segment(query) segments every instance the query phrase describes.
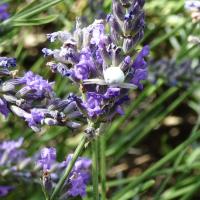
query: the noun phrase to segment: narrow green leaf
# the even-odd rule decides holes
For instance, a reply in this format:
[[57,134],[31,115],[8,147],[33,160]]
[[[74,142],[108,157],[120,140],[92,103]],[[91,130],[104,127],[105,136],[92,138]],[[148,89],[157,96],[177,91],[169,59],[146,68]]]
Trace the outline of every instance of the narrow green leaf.
[[13,25],[14,27],[23,26],[33,26],[37,25],[46,24],[51,22],[55,20],[58,16],[56,15],[52,15],[48,16],[39,18],[27,19],[17,19],[13,21]]

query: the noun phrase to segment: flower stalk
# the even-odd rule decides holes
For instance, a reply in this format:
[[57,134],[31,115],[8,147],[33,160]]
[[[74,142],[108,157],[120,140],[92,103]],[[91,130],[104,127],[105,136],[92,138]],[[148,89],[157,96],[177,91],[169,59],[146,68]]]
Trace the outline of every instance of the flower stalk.
[[97,138],[93,140],[91,144],[92,154],[92,174],[93,190],[93,200],[99,200],[99,186],[98,188],[99,184],[99,142],[98,138]]
[[85,135],[84,135],[81,140],[74,153],[72,158],[63,174],[63,175],[60,179],[55,188],[51,196],[50,200],[52,200],[56,199],[56,197],[59,192],[62,188],[64,184],[64,183],[68,177],[76,161],[82,152],[83,149],[87,141],[87,139]]
[[100,164],[101,180],[101,194],[102,200],[106,200],[106,157],[105,153],[106,147],[106,140],[105,135],[101,135],[100,140]]

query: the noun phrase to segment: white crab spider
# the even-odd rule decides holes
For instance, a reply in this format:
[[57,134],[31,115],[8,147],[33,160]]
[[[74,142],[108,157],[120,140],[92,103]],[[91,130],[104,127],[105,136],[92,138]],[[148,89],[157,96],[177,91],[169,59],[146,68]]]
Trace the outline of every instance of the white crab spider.
[[137,87],[136,85],[129,83],[125,83],[125,76],[124,72],[119,68],[121,67],[113,67],[113,66],[108,68],[104,70],[103,69],[103,73],[104,79],[97,79],[99,78],[91,79],[87,79],[83,81],[83,84],[93,84],[104,85],[108,85],[113,87],[130,88],[136,89]]

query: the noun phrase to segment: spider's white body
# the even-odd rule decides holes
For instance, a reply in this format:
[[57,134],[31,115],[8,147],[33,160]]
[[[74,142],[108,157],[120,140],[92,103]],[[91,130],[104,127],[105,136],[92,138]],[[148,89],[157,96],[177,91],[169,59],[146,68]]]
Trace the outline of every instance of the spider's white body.
[[104,74],[104,79],[107,84],[119,84],[124,82],[125,78],[125,76],[122,70],[118,67],[110,67],[106,69],[103,74]]
[[103,72],[104,79],[97,79],[99,78],[91,79],[87,79],[82,82],[85,84],[90,84],[107,85],[112,87],[129,88],[136,88],[138,87],[133,84],[129,83],[125,83],[125,76],[124,72],[119,68],[121,67],[110,67],[106,69]]

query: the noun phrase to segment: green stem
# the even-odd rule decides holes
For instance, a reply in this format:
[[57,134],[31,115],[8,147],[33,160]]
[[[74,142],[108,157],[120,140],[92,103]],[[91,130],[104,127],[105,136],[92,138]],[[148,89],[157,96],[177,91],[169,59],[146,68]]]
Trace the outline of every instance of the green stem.
[[43,185],[44,184],[41,184],[43,193],[44,193],[45,199],[46,200],[50,200],[49,196],[46,191]]
[[98,138],[96,138],[96,139],[92,141],[91,146],[92,144],[92,173],[93,189],[93,200],[99,200],[99,192],[98,188],[99,182],[98,174],[99,170],[98,161]]
[[106,158],[105,154],[106,144],[105,134],[103,134],[100,138],[100,163],[101,179],[101,194],[102,200],[106,200]]
[[175,157],[181,152],[190,144],[196,140],[196,139],[200,137],[200,132],[196,132],[194,135],[193,133],[191,137],[190,137],[184,142],[177,147],[164,157],[156,163],[151,167],[145,171],[142,175],[137,178],[131,183],[126,186],[122,191],[117,192],[117,194],[110,200],[116,200],[121,199],[122,196],[132,188],[133,188],[142,182],[146,179],[152,174],[166,163],[168,162]]
[[57,195],[62,188],[62,187],[64,183],[68,177],[75,163],[82,151],[87,140],[86,136],[83,136],[82,140],[81,141],[77,147],[74,153],[72,158],[64,172],[56,186],[51,196],[50,200],[54,200]]

